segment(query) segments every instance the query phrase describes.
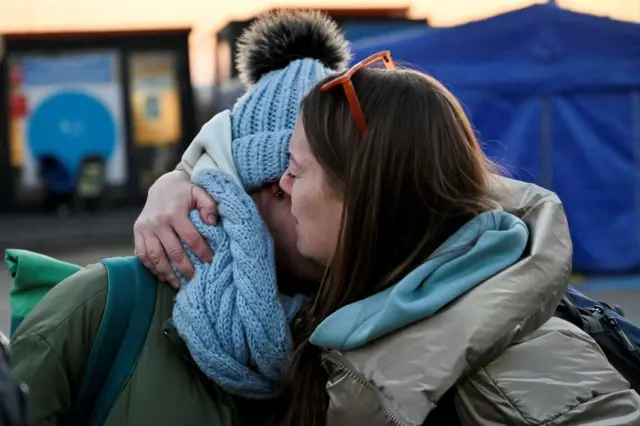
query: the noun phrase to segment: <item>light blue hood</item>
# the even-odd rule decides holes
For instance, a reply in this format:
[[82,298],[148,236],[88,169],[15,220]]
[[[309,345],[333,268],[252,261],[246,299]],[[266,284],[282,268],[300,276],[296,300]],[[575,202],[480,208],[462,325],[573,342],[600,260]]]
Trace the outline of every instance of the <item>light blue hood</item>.
[[394,286],[372,296],[344,307],[332,314],[321,323],[311,336],[311,343],[321,347],[346,351],[352,350],[413,323],[432,316],[449,303],[474,287],[518,261],[526,248],[529,236],[528,229],[522,220],[504,211],[492,211],[483,213],[467,223],[448,239],[431,258],[410,273]]

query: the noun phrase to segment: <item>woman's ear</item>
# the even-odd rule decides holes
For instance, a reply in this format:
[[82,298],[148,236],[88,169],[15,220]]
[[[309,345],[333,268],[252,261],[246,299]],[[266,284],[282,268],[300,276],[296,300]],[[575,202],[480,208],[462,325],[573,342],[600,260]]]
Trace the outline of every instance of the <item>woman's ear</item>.
[[277,182],[265,185],[254,191],[250,194],[254,201],[257,205],[262,215],[269,214],[268,210],[271,203],[287,199],[290,199]]
[[271,196],[278,199],[282,199],[283,198],[285,194],[282,188],[280,187],[279,182],[277,182],[266,185],[265,188]]

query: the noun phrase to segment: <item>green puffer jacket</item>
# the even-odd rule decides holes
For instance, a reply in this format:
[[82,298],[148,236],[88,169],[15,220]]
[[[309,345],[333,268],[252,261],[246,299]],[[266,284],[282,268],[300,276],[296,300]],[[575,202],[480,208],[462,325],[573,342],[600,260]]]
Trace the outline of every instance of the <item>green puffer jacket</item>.
[[[24,320],[13,337],[10,347],[14,369],[18,376],[29,387],[28,404],[29,426],[59,426],[73,399],[104,312],[108,287],[107,273],[104,265],[96,264],[87,267],[53,288]],[[204,376],[192,360],[186,346],[170,323],[175,292],[169,285],[159,284],[157,293],[156,308],[146,341],[134,370],[114,404],[103,426],[229,426],[237,424],[233,401],[217,385]]]

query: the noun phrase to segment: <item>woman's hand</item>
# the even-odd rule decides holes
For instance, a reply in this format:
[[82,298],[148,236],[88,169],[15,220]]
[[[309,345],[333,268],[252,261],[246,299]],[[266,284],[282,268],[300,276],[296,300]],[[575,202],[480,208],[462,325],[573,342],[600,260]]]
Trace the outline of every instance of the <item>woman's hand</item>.
[[174,262],[182,274],[188,279],[193,278],[194,268],[182,245],[181,240],[187,244],[199,259],[206,263],[211,261],[213,257],[212,251],[204,239],[198,232],[189,219],[189,212],[194,209],[198,209],[203,221],[208,224],[215,225],[217,221],[217,205],[204,189],[191,183],[188,174],[182,171],[173,171],[162,176],[150,187],[144,208],[134,225],[134,233],[136,253],[143,263],[159,278],[178,289],[180,283],[171,269],[170,261]]

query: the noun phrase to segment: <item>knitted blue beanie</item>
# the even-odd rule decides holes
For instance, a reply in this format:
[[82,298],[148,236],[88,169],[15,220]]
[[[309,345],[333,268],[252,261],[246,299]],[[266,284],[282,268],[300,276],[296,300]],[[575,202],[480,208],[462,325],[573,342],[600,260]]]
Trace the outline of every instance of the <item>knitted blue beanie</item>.
[[239,41],[237,64],[241,78],[248,87],[247,93],[239,99],[232,110],[232,154],[240,178],[246,191],[251,191],[269,183],[278,181],[287,168],[289,143],[296,121],[302,99],[319,81],[328,76],[344,69],[349,59],[349,49],[336,24],[317,12],[306,12],[288,13],[280,12],[263,16],[243,34]]

